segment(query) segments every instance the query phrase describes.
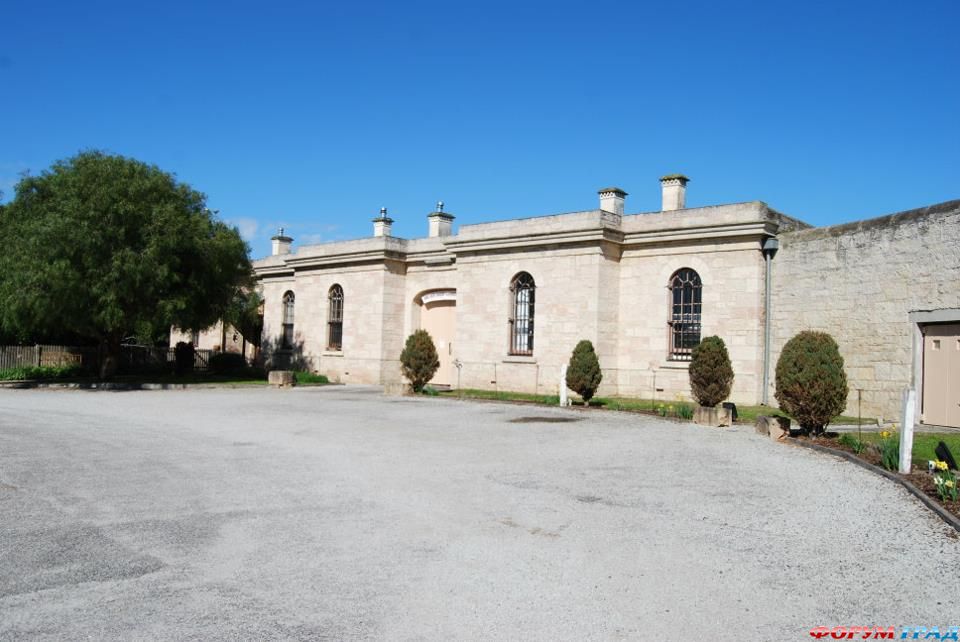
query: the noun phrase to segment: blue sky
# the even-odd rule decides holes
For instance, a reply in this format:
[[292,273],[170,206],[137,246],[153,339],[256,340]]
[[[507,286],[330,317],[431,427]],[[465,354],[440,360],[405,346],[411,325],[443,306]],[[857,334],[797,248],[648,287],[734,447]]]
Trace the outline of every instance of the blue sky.
[[388,206],[397,236],[425,236],[428,214],[440,198],[459,224],[595,208],[597,189],[612,184],[629,191],[628,213],[659,209],[659,175],[676,172],[689,174],[688,207],[758,199],[817,225],[842,222],[960,198],[960,7],[956,0],[919,2],[552,2],[263,3],[10,2],[0,19],[0,188],[9,200],[20,172],[37,172],[82,149],[102,149],[154,163],[209,195],[209,205],[242,230],[257,257],[269,252],[269,238],[281,224],[301,243],[367,236],[380,206]]

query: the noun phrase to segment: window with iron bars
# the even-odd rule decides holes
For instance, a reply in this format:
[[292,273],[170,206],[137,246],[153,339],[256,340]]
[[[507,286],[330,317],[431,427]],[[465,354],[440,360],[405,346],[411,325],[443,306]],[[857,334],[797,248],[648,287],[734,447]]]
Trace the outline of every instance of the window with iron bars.
[[702,302],[702,281],[695,270],[684,268],[675,273],[671,278],[669,286],[671,305],[671,312],[668,324],[670,339],[669,360],[691,360],[692,350],[700,343]]
[[513,314],[509,321],[510,329],[510,355],[528,356],[533,354],[534,340],[535,283],[533,277],[524,271],[513,278],[511,289],[513,300]]
[[282,328],[281,349],[292,349],[294,340],[294,311],[295,297],[293,291],[287,291],[282,298]]
[[344,296],[342,287],[336,284],[330,288],[328,295],[328,334],[327,349],[333,351],[342,351],[343,326],[343,312]]

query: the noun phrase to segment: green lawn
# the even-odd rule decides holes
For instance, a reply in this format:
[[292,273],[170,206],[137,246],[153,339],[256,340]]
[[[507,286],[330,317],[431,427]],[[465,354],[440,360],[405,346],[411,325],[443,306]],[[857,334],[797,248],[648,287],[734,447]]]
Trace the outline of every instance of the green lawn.
[[[738,404],[737,407],[740,419],[746,421],[755,421],[757,417],[762,415],[773,416],[790,416],[778,409],[767,406],[754,406],[744,405],[742,406]],[[834,425],[856,425],[859,419],[855,416],[841,415],[833,418],[831,422]],[[875,418],[863,417],[859,420],[863,426],[876,426],[877,422]]]
[[474,389],[462,389],[451,391],[441,391],[438,396],[449,397],[460,397],[474,399],[494,400],[503,401],[516,401],[529,402],[555,406],[559,405],[559,395],[546,395],[501,391],[497,391]]
[[[912,459],[915,466],[926,469],[927,461],[937,459],[935,448],[940,441],[944,441],[956,460],[960,457],[960,433],[922,433],[914,432],[914,439]],[[879,432],[862,433],[862,441],[868,443],[876,442],[880,440]]]
[[[660,408],[672,416],[676,407],[680,405],[692,406],[693,402],[664,399],[655,400],[624,397],[596,397],[591,400],[591,405],[616,410],[657,412]],[[442,396],[462,396],[466,398],[508,401],[521,401],[555,405],[559,405],[559,395],[550,395],[469,389],[458,391],[446,391],[441,393]],[[788,416],[778,409],[764,406],[737,405],[737,408],[740,421],[746,423],[755,421],[757,417],[763,415],[774,416],[779,415]],[[857,417],[840,416],[833,419],[833,424],[857,424]],[[862,421],[863,425],[876,425],[876,419],[864,417]]]

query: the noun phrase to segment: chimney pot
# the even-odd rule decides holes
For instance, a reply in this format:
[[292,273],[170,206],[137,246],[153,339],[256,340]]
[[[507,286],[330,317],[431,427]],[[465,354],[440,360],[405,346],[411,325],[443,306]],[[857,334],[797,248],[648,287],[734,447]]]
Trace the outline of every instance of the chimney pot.
[[628,194],[620,188],[614,187],[609,187],[598,190],[600,201],[600,209],[609,212],[622,216],[624,211],[625,198]]
[[387,216],[387,207],[381,207],[379,216],[371,220],[374,224],[374,236],[376,237],[391,236],[391,229],[393,220]]
[[661,177],[660,181],[662,188],[662,211],[672,211],[681,209],[685,209],[685,200],[686,184],[690,179],[684,175],[680,174],[672,174]]
[[438,201],[436,210],[428,215],[429,230],[428,233],[429,237],[442,237],[452,235],[452,227],[454,216],[443,211],[444,205],[443,201]]
[[293,240],[291,237],[285,235],[284,228],[280,227],[277,235],[276,235],[271,238],[272,244],[272,256],[282,255],[289,254]]

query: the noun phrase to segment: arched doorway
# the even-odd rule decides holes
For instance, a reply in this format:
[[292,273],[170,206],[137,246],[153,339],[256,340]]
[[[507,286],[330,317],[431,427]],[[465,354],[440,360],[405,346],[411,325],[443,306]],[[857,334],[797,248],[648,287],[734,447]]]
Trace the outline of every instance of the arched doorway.
[[456,384],[456,373],[453,364],[455,357],[453,342],[456,330],[456,290],[447,289],[425,292],[417,297],[420,308],[420,328],[427,330],[433,339],[437,350],[440,366],[430,383],[436,385],[447,385],[452,386]]

